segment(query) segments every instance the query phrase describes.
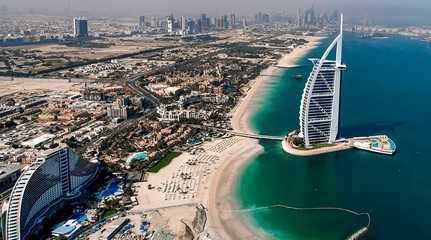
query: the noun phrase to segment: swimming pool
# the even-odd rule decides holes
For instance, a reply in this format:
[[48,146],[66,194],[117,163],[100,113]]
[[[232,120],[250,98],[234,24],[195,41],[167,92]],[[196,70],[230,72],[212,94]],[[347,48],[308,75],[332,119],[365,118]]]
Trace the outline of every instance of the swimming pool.
[[122,189],[121,182],[117,180],[113,180],[107,183],[109,184],[102,190],[97,194],[97,197],[99,200],[104,199],[111,196],[115,196],[120,194],[122,193]]
[[374,148],[380,148],[380,141],[375,139],[372,139],[371,142],[371,146]]
[[86,214],[82,213],[76,213],[78,214],[74,214],[70,219],[74,219],[75,220],[79,223],[83,223],[89,219],[87,218]]
[[147,160],[147,154],[144,152],[137,152],[139,153],[135,153],[132,158],[132,160],[143,161]]
[[84,222],[87,221],[87,216],[83,213],[79,213],[72,215],[70,218],[65,221],[60,223],[60,224],[55,225],[51,235],[58,236],[64,236],[68,237],[70,236],[79,229]]

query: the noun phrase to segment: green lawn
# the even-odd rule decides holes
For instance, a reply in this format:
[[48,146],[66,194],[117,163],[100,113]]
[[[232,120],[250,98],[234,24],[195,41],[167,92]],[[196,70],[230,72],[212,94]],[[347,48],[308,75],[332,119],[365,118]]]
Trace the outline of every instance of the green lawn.
[[107,210],[103,213],[101,218],[104,219],[110,218],[111,217],[117,214],[118,212],[118,211],[113,209],[109,209]]
[[168,165],[169,165],[172,160],[182,154],[179,152],[169,152],[167,155],[156,164],[149,169],[148,172],[155,173],[159,172],[160,170]]

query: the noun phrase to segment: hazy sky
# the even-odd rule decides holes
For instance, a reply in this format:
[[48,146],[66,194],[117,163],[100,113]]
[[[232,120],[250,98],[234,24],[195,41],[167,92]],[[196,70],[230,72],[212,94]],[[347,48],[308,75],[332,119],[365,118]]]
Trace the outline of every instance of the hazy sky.
[[176,14],[197,14],[201,12],[205,12],[209,14],[221,14],[233,12],[238,14],[247,15],[251,15],[255,12],[259,11],[270,12],[282,12],[295,13],[296,9],[309,7],[315,4],[317,10],[333,10],[338,9],[346,13],[346,18],[354,18],[358,19],[367,16],[379,23],[384,22],[389,23],[402,23],[411,24],[418,23],[431,24],[431,0],[5,0],[0,0],[0,6],[6,6],[10,10],[18,10],[21,12],[27,12],[31,10],[38,13],[64,14],[70,1],[71,9],[72,14],[82,14],[100,16],[106,15],[115,16],[130,16],[173,13]]

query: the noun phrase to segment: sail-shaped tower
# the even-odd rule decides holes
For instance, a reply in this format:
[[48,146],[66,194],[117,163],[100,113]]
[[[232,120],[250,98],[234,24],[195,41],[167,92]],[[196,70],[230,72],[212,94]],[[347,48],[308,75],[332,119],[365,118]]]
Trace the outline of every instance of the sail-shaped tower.
[[[314,66],[305,86],[300,107],[300,131],[299,136],[303,138],[305,147],[311,147],[317,144],[334,143],[338,135],[340,104],[340,92],[342,73],[346,66],[342,64],[342,51],[343,29],[343,15],[341,15],[340,28],[340,33],[326,50],[320,59],[310,59]],[[335,47],[336,54],[334,60],[327,59]]]

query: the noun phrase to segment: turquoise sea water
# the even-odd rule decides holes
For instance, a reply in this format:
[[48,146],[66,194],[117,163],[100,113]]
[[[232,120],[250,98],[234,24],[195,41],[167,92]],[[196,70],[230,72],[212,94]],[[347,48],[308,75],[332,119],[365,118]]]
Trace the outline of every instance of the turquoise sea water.
[[[363,239],[431,239],[430,217],[431,213],[431,158],[429,153],[431,142],[431,77],[428,72],[431,68],[431,43],[395,36],[388,39],[366,40],[353,33],[345,33],[343,61],[348,67],[343,76],[342,91],[342,105],[340,133],[342,137],[387,134],[397,143],[397,153],[393,156],[386,156],[355,150],[328,154],[315,157],[293,157],[283,153],[279,142],[260,141],[265,152],[252,159],[241,174],[236,189],[236,194],[241,206],[245,208],[282,204],[298,207],[317,207],[326,206],[347,208],[360,212],[370,212],[372,220],[369,232]],[[297,211],[277,208],[251,212],[249,215],[255,225],[277,239],[302,240],[317,239],[321,240],[344,239],[367,223],[368,218],[335,211]],[[329,44],[328,39],[298,62],[307,66],[303,68],[285,71],[266,91],[265,100],[251,119],[252,126],[261,134],[284,135],[298,127],[298,116],[300,99],[306,79],[296,80],[290,77],[296,74],[308,75],[312,65],[305,59],[309,57],[320,57],[324,50]]]

